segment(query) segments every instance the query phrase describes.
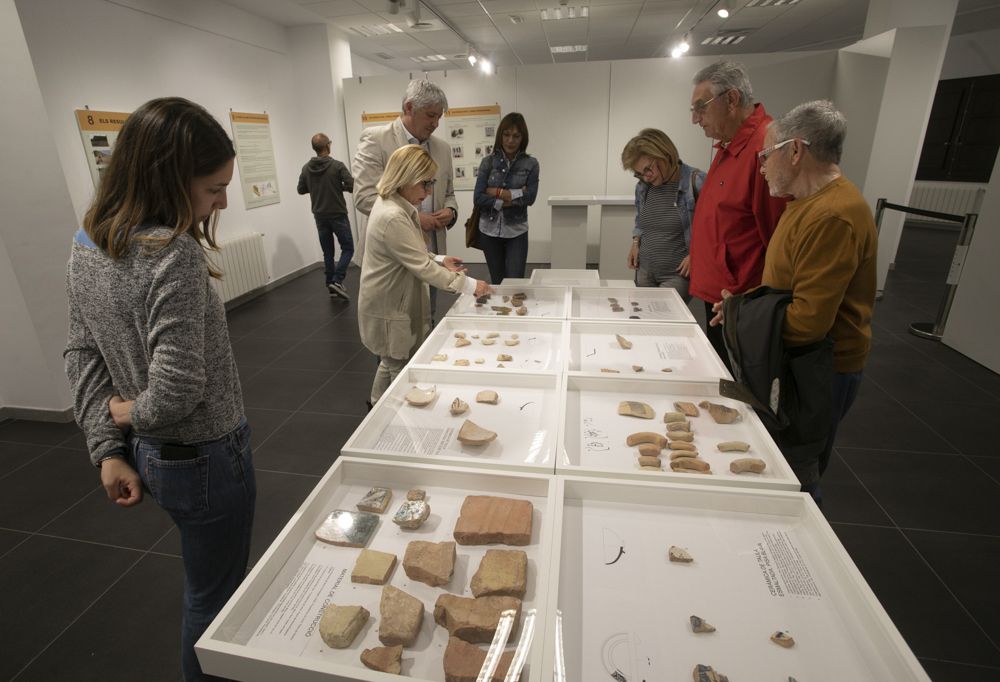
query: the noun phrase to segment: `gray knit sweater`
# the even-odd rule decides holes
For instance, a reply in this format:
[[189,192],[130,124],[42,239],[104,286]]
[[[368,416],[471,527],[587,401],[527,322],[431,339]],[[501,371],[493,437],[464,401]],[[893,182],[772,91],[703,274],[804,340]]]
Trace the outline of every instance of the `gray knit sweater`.
[[[194,238],[186,234],[164,249],[151,253],[138,241],[122,259],[112,260],[80,230],[76,236],[68,266],[69,334],[64,359],[73,394],[76,420],[85,433],[92,463],[96,464],[111,452],[125,447],[125,437],[111,419],[107,401],[116,393],[126,400],[136,400],[131,414],[133,432],[187,444],[217,439],[235,428],[243,414],[242,395],[221,300],[211,286],[204,252]],[[159,228],[143,232],[150,236],[169,236],[169,229]]]

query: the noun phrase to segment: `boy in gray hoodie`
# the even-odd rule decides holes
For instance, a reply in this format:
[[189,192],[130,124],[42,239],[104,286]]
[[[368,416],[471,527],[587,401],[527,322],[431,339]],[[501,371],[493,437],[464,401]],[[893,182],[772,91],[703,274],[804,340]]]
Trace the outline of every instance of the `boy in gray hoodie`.
[[[338,296],[346,300],[351,299],[343,283],[354,252],[354,244],[343,192],[353,192],[354,179],[346,165],[330,156],[331,141],[324,133],[318,133],[312,137],[311,144],[317,155],[308,161],[303,167],[298,181],[297,190],[299,194],[310,194],[312,208],[324,256],[326,284],[330,296]],[[339,261],[335,261],[334,236],[340,245],[341,253]]]

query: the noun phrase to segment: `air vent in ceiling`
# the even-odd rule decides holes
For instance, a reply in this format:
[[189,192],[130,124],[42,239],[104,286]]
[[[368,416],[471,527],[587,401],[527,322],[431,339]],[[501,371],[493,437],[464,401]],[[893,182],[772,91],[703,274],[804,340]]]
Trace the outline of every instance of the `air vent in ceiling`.
[[411,57],[412,60],[418,63],[437,62],[443,61],[447,61],[447,57],[443,55],[438,54],[436,55],[432,55],[417,57]]
[[707,37],[701,41],[701,45],[714,46],[722,45],[725,46],[736,45],[742,42],[747,37],[748,32],[743,29],[738,31],[721,31],[713,35]]
[[563,46],[551,46],[550,49],[552,54],[565,53],[586,52],[588,48],[588,45],[567,45]]
[[361,35],[370,38],[385,35],[389,35],[393,33],[401,33],[404,31],[393,24],[387,24],[365,25],[351,27],[352,30]]
[[375,55],[384,60],[389,60],[394,58],[394,56],[390,54],[382,52],[379,52]]
[[753,7],[771,7],[788,6],[798,4],[801,0],[750,0],[745,6],[746,8]]
[[519,15],[513,14],[508,17],[511,23],[517,25],[524,23],[524,18]]

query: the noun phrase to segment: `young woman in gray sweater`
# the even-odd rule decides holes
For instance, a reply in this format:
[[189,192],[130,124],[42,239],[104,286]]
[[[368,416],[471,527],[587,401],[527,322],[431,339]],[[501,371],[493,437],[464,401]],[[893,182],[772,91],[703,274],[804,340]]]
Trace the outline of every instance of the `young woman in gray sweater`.
[[182,627],[182,664],[185,681],[205,679],[192,647],[244,578],[248,558],[256,491],[250,441],[223,305],[208,280],[219,275],[206,260],[205,249],[213,248],[218,212],[226,207],[226,189],[232,178],[235,150],[223,128],[203,107],[177,97],[149,101],[128,117],[92,204],[75,238],[68,267],[69,337],[64,357],[74,396],[76,420],[86,435],[91,460],[100,470],[101,482],[111,500],[123,507],[134,506],[147,491],[171,516],[180,533],[185,574]]

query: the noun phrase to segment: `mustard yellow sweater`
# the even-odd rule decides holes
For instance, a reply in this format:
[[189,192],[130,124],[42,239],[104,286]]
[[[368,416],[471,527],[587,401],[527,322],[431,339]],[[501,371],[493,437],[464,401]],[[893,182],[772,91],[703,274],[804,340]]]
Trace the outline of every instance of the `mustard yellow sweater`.
[[812,195],[788,203],[766,251],[762,284],[776,288],[793,290],[793,300],[787,309],[783,336],[786,345],[795,346],[814,342],[829,334],[834,341],[834,368],[836,372],[856,372],[863,368],[871,344],[871,320],[876,288],[876,265],[877,237],[872,213],[860,191],[847,178],[839,177]]

